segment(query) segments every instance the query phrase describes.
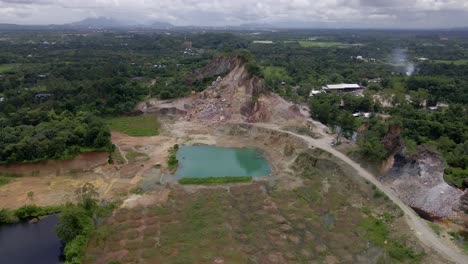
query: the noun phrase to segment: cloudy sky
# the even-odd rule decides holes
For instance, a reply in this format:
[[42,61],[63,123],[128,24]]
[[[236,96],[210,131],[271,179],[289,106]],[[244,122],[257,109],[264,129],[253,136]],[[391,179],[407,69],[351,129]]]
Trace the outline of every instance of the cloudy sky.
[[57,24],[73,22],[89,17],[98,17],[102,16],[142,23],[155,20],[169,22],[176,25],[207,25],[212,26],[235,25],[250,23],[266,23],[298,27],[315,27],[344,28],[349,27],[372,28],[429,28],[452,27],[468,27],[468,0],[0,0],[0,23],[35,24]]

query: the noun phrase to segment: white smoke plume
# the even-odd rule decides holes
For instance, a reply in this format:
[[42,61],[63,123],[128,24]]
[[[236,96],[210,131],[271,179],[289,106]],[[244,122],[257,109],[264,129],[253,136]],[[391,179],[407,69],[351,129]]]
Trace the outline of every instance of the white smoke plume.
[[413,62],[409,61],[407,57],[407,51],[404,49],[399,49],[401,48],[393,50],[391,57],[391,63],[395,65],[400,68],[401,67],[403,67],[405,71],[404,73],[408,76],[412,76],[415,72],[416,68]]

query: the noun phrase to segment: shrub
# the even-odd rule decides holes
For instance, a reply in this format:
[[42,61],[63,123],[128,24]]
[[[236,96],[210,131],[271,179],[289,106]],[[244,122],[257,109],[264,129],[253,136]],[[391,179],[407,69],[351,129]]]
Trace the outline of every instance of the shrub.
[[251,62],[247,62],[245,66],[247,70],[250,74],[254,76],[263,77],[263,74],[261,69],[255,61]]
[[87,242],[87,238],[82,235],[78,235],[80,236],[77,236],[72,240],[67,243],[64,249],[64,253],[66,261],[67,264],[81,264],[83,259],[85,255],[85,251]]
[[429,223],[429,225],[434,232],[438,235],[440,235],[440,234],[442,230],[442,228],[437,224],[433,223]]
[[6,209],[1,209],[0,212],[0,224],[11,224],[16,222],[19,220],[15,215],[13,211]]
[[170,171],[174,171],[177,169],[179,162],[177,158],[177,151],[179,150],[179,146],[180,145],[176,144],[171,148],[169,150],[169,156],[167,162],[168,168]]
[[61,206],[49,206],[41,207],[33,205],[26,205],[15,210],[3,209],[0,210],[0,224],[10,224],[15,223],[21,220],[25,220],[37,217],[56,213],[61,211],[64,208]]
[[1,176],[0,177],[0,186],[5,185],[13,181],[12,178]]
[[15,216],[21,220],[37,217],[41,215],[42,210],[40,207],[33,205],[27,205],[17,209],[15,212]]
[[413,250],[398,242],[394,241],[393,241],[389,244],[388,248],[388,252],[391,258],[395,259],[399,262],[403,262],[406,260],[412,260],[412,262],[418,262],[422,260],[423,254],[418,254],[413,251]]
[[77,236],[84,236],[86,237],[92,233],[94,226],[92,219],[88,214],[88,213],[83,207],[76,205],[70,205],[62,212],[59,219],[59,223],[56,229],[57,234],[60,239],[67,243],[74,240]]
[[374,197],[376,199],[383,198],[381,197],[386,197],[385,193],[381,192],[383,191],[378,190],[374,190],[373,198]]
[[138,187],[134,187],[136,188],[132,188],[130,191],[131,194],[134,194],[139,195],[143,193],[143,192],[142,188]]

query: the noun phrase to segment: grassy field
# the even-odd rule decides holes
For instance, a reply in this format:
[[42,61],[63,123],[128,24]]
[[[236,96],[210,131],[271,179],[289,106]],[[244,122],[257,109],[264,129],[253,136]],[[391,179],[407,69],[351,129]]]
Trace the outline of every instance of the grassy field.
[[10,70],[14,68],[17,65],[15,64],[0,64],[0,74]]
[[140,116],[135,116],[115,117],[108,120],[108,123],[111,129],[125,134],[130,136],[139,137],[150,136],[154,136],[159,134],[160,124],[156,116],[154,115],[142,115]]
[[452,64],[452,63],[456,65],[464,65],[468,64],[468,59],[462,59],[458,60],[434,60],[435,63],[446,64]]
[[350,46],[352,45],[340,42],[331,42],[315,41],[307,40],[303,40],[298,42],[300,46],[308,48],[309,47],[328,48],[332,47],[341,48],[345,48]]

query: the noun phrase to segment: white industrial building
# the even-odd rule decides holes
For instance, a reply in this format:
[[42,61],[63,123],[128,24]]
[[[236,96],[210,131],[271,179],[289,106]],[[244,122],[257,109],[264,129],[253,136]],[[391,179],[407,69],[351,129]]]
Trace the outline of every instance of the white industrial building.
[[359,90],[363,88],[360,85],[356,84],[347,84],[343,83],[341,84],[333,84],[327,85],[322,87],[323,90],[327,92],[336,91],[350,91]]

